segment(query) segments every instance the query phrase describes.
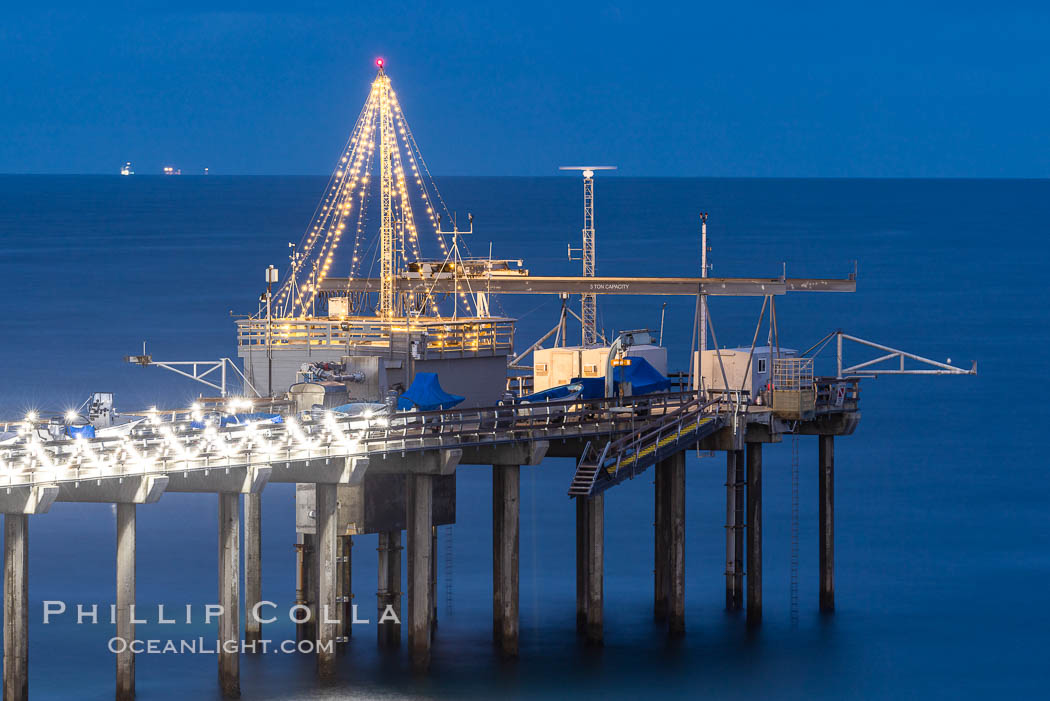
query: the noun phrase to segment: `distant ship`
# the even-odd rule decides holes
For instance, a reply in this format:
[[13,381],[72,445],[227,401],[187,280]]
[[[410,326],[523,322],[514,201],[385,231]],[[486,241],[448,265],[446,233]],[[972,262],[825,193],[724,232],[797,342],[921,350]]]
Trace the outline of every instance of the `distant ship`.
[[130,161],[128,161],[120,168],[120,175],[127,176],[134,175],[134,170],[132,169],[132,165]]
[[166,175],[181,175],[181,168],[175,168],[171,166],[165,166],[163,169],[163,173]]

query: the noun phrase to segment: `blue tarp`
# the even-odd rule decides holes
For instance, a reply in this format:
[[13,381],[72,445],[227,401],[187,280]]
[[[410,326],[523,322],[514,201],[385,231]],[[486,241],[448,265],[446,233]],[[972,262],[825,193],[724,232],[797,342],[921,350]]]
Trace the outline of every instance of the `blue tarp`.
[[418,372],[411,385],[398,399],[397,406],[398,410],[405,411],[415,408],[424,411],[440,409],[449,409],[464,401],[464,397],[450,394],[446,392],[441,388],[437,374],[425,372]]
[[581,399],[601,399],[605,397],[605,382],[604,378],[574,378],[572,381],[573,384],[582,384],[583,390],[580,396]]
[[[628,356],[631,361],[631,365],[614,367],[614,393],[618,391],[620,383],[625,381],[631,384],[633,396],[670,391],[670,380],[662,375],[645,358]],[[572,383],[581,383],[584,389],[580,396],[581,399],[600,399],[605,397],[605,378],[573,378]]]
[[575,396],[583,391],[583,384],[575,381],[572,383],[554,387],[522,397],[518,401],[531,403],[549,401],[557,401],[571,399]]
[[657,371],[648,361],[640,357],[629,357],[630,365],[614,367],[614,379],[618,382],[630,382],[632,395],[641,395],[668,391],[670,387],[670,380]]
[[71,425],[67,426],[66,432],[69,437],[74,438],[81,437],[87,439],[96,438],[95,427],[89,424],[88,424],[79,426]]

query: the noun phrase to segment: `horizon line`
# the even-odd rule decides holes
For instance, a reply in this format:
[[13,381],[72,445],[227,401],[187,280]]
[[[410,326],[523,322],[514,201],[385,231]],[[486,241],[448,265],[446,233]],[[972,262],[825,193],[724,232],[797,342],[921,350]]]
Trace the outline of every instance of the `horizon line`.
[[[925,181],[934,180],[972,180],[976,181],[999,180],[1010,181],[1014,180],[1037,181],[1050,180],[1050,176],[1027,176],[997,175],[985,176],[957,175],[935,176],[899,175],[886,176],[854,175],[684,175],[610,174],[601,179],[624,179],[727,180],[905,180]],[[136,177],[157,178],[210,178],[214,177],[273,178],[326,178],[331,177],[331,173],[186,173],[182,174],[140,173],[125,176],[118,173],[84,172],[53,173],[49,172],[26,172],[2,171],[0,177],[105,177],[128,178]],[[511,178],[534,179],[540,178],[561,179],[579,178],[571,174],[555,172],[549,175],[496,174],[432,174],[436,178]]]

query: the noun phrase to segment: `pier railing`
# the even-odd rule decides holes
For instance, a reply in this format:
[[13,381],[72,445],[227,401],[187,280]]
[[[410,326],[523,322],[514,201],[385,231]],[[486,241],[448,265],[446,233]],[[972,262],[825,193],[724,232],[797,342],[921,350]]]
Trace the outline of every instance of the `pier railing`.
[[855,411],[859,408],[860,378],[855,377],[842,379],[826,377],[819,377],[814,380],[814,386],[816,394],[815,407],[817,413],[829,413]]
[[[749,402],[738,391],[705,397],[696,392],[671,392],[633,397],[527,403],[510,402],[491,407],[395,413],[352,417],[333,413],[288,415],[279,423],[257,423],[235,426],[203,425],[184,413],[173,421],[165,420],[171,412],[151,413],[121,436],[49,440],[45,425],[22,422],[23,440],[0,445],[0,486],[62,482],[256,466],[299,463],[320,459],[365,458],[387,454],[554,439],[615,439],[630,435],[637,451],[653,436],[639,430],[650,428],[658,433],[657,443],[671,431],[678,435],[689,422],[711,416],[736,432],[746,426]],[[815,384],[818,396],[817,413],[856,411],[860,397],[857,379],[818,378]],[[632,452],[626,444],[616,450]]]
[[168,412],[156,412],[129,429],[125,435],[49,440],[44,425],[25,422],[21,427],[25,440],[0,447],[0,487],[196,471],[223,470],[244,467],[300,463],[320,459],[365,458],[376,455],[547,439],[612,436],[635,429],[646,417],[667,414],[696,397],[691,393],[670,393],[637,397],[502,405],[493,407],[399,413],[366,417],[351,417],[326,412],[317,416],[309,414],[285,416],[281,423],[258,423],[225,427],[202,424],[187,417],[174,421],[165,421]]
[[434,353],[473,351],[509,352],[513,350],[514,320],[501,318],[441,319],[396,319],[386,320],[375,317],[353,317],[345,319],[276,318],[268,321],[264,317],[237,320],[237,342],[240,350],[261,349],[287,350],[363,347],[389,348],[406,346],[413,339],[424,343],[419,350]]

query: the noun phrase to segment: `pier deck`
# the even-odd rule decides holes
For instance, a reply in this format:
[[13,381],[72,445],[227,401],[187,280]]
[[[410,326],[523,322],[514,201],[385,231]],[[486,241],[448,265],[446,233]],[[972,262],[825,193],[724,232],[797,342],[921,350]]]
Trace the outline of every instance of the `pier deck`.
[[[588,488],[568,490],[578,503],[578,612],[587,641],[602,643],[603,491],[656,465],[658,524],[656,611],[664,610],[671,635],[684,633],[684,451],[695,448],[747,455],[747,528],[733,527],[737,539],[748,538],[748,621],[754,625],[761,617],[760,496],[761,443],[780,441],[784,432],[821,435],[822,552],[821,606],[830,607],[833,600],[831,478],[834,435],[851,434],[859,419],[855,380],[849,393],[838,403],[818,400],[815,412],[805,421],[784,421],[768,408],[741,403],[739,395],[703,399],[695,392],[673,392],[645,396],[378,415],[367,419],[326,413],[308,418],[287,414],[279,422],[205,428],[189,420],[161,421],[173,412],[153,412],[125,435],[90,439],[40,440],[34,426],[25,440],[0,447],[0,508],[10,537],[5,543],[5,657],[4,685],[13,698],[26,698],[28,627],[28,515],[44,514],[57,502],[113,503],[119,508],[117,586],[121,613],[135,602],[135,507],[157,501],[167,492],[215,493],[219,498],[220,601],[226,609],[218,632],[221,640],[241,640],[240,597],[260,590],[261,566],[249,556],[260,529],[259,494],[270,482],[315,485],[316,530],[300,546],[301,601],[318,621],[348,598],[349,537],[337,530],[338,487],[362,484],[367,475],[403,476],[406,509],[408,590],[406,619],[412,660],[420,669],[429,665],[431,637],[425,633],[435,624],[435,479],[454,474],[459,464],[489,465],[493,468],[494,635],[505,655],[518,654],[518,618],[519,465],[537,465],[546,457],[571,457],[585,466],[587,454],[601,451]],[[332,676],[336,664],[331,645],[345,641],[345,626],[325,622],[309,629],[317,637],[319,675]],[[227,697],[239,696],[239,652],[219,653],[220,688]],[[134,696],[134,656],[117,656],[117,690],[122,699]],[[379,595],[401,616],[400,591],[388,580]],[[246,567],[243,588],[240,580],[242,493],[249,508],[243,511]],[[397,644],[400,626],[379,629],[381,644]],[[244,637],[259,638],[261,624],[249,617]],[[119,615],[120,635],[134,639],[134,625]],[[727,593],[744,575],[727,570]],[[727,521],[740,511],[731,499],[739,490],[732,485]],[[380,552],[381,559],[401,554],[397,545]],[[390,531],[383,542],[400,543],[400,531]]]

